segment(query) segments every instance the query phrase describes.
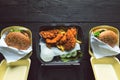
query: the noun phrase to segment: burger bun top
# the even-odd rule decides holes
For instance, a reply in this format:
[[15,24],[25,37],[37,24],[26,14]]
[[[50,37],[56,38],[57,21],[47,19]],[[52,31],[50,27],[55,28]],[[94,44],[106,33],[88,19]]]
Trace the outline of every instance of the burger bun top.
[[114,31],[105,29],[99,29],[94,31],[97,32],[95,31],[105,30],[101,32],[97,38],[102,41],[106,43],[112,47],[113,47],[117,44],[118,40],[118,36]]

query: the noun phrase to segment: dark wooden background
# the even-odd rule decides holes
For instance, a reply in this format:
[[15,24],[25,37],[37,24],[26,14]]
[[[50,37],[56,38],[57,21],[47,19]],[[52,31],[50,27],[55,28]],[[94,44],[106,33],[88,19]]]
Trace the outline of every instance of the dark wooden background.
[[[28,78],[28,80],[94,80],[94,76],[92,70],[90,62],[90,56],[88,52],[88,36],[89,30],[93,27],[100,25],[109,25],[114,26],[120,30],[120,0],[0,0],[0,31],[4,28],[8,26],[15,25],[19,25],[27,27],[32,30],[33,36],[33,53],[31,57],[30,57],[32,61]],[[37,37],[37,33],[40,27],[45,25],[49,26],[50,25],[77,25],[81,27],[83,31],[84,43],[84,55],[82,60],[81,61],[79,66],[55,66],[45,67],[41,66],[41,62],[37,59],[36,54],[36,45],[38,41]],[[2,60],[4,58],[0,53],[0,60]]]

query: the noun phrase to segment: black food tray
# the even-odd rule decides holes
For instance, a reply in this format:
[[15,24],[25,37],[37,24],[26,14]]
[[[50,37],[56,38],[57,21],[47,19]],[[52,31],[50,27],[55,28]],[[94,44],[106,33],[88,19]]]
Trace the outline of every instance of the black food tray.
[[[40,26],[38,32],[37,37],[37,41],[38,41],[36,45],[36,51],[38,52],[36,52],[38,60],[40,61],[42,66],[55,66],[60,65],[58,66],[63,65],[80,65],[80,61],[81,61],[83,56],[84,42],[84,38],[82,30],[80,26],[76,25],[67,25],[69,26],[63,25],[57,25],[55,26]],[[53,29],[57,29],[55,28],[59,29],[63,28],[61,29],[66,28],[64,29],[72,27],[76,27],[77,31],[78,29],[77,34],[77,40],[81,41],[83,43],[80,43],[80,50],[81,48],[80,52],[76,52],[79,54],[83,53],[82,54],[82,58],[81,56],[79,59],[72,61],[65,62],[61,61],[60,57],[58,56],[54,57],[54,59],[52,61],[48,62],[43,61],[40,56],[41,51],[39,43],[40,41],[41,36],[39,34],[40,31],[48,30]]]

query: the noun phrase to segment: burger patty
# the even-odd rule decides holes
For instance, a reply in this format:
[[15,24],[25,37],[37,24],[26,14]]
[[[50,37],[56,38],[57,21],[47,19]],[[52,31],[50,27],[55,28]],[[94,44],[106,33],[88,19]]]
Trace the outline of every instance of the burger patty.
[[115,46],[118,41],[118,37],[116,33],[110,30],[106,30],[106,31],[100,33],[99,37],[98,38],[102,41],[108,44],[113,47]]
[[8,34],[5,39],[6,44],[9,46],[11,46],[21,50],[25,50],[29,47],[31,43],[30,39],[27,35],[20,32],[12,32],[8,33]]

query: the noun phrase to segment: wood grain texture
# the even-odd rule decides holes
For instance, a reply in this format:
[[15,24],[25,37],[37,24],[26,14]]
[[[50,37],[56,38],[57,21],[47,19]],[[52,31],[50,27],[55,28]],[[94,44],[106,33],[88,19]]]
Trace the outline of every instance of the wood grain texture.
[[106,0],[108,1],[102,0],[1,0],[0,3],[0,17],[1,17],[0,21],[28,21],[51,22],[119,22],[120,20],[120,9],[119,11],[120,5],[119,6],[120,1],[118,0]]

